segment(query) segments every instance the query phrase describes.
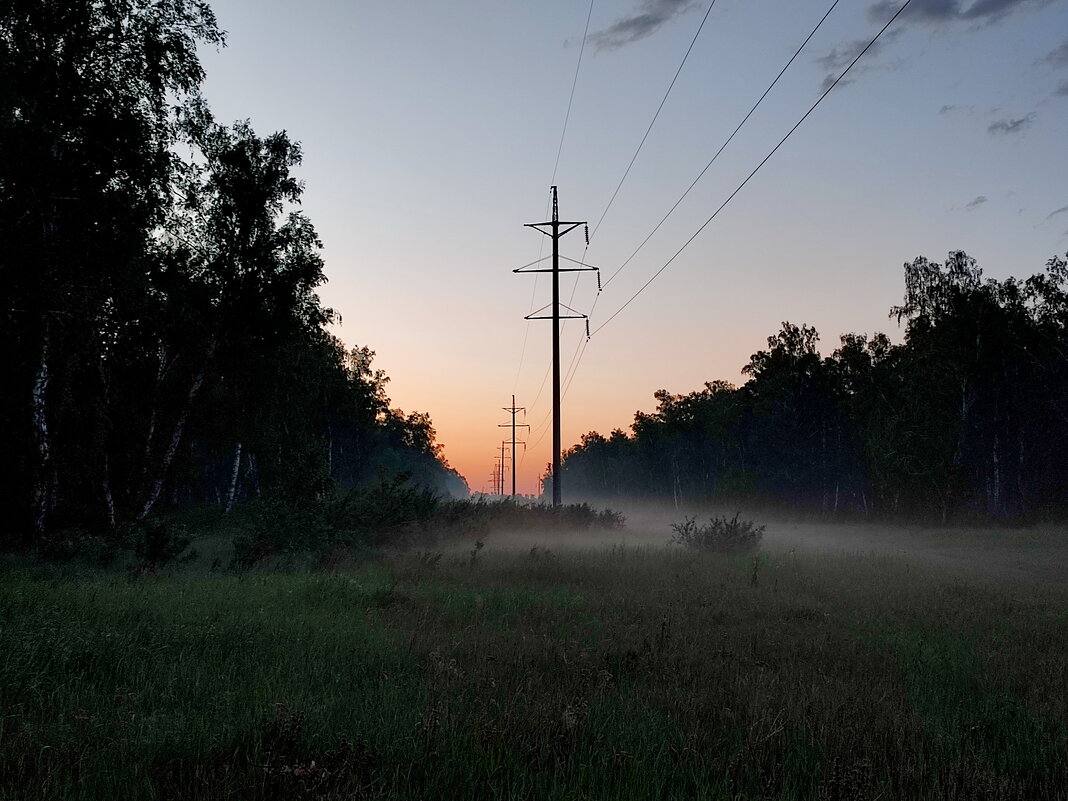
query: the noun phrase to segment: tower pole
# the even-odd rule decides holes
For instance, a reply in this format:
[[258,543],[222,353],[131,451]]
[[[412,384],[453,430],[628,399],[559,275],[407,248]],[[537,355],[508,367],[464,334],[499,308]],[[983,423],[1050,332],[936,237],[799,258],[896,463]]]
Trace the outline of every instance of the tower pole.
[[565,305],[564,308],[572,314],[562,314],[559,296],[559,273],[564,272],[591,270],[598,269],[577,261],[578,267],[560,268],[559,238],[586,222],[559,221],[557,186],[552,186],[552,218],[549,222],[526,224],[552,238],[552,265],[550,269],[536,269],[518,268],[513,272],[552,272],[552,314],[543,316],[529,315],[525,319],[552,319],[553,424],[553,457],[552,461],[553,505],[560,506],[562,501],[561,449],[560,319],[585,319],[586,315],[576,313]]
[[511,413],[511,419],[510,423],[501,424],[497,427],[511,428],[512,479],[512,496],[516,496],[516,484],[517,464],[515,456],[516,452],[516,445],[521,444],[526,445],[526,443],[517,441],[516,436],[516,428],[521,427],[531,428],[528,424],[516,424],[516,414],[521,411],[525,413],[525,407],[516,407],[515,402],[515,396],[513,393],[511,407],[502,407],[504,411]]

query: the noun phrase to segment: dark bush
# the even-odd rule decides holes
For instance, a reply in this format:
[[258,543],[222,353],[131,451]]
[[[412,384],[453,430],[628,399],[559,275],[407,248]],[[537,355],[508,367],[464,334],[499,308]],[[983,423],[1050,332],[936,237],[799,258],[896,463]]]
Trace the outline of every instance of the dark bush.
[[441,510],[429,521],[438,530],[463,529],[458,533],[481,534],[493,529],[505,529],[513,531],[534,530],[587,530],[593,528],[616,530],[624,528],[625,520],[623,515],[608,509],[599,511],[584,503],[554,507],[546,504],[522,502],[508,498],[493,500],[479,498],[472,500],[457,500],[442,504]]
[[184,527],[161,518],[153,518],[131,526],[127,536],[138,559],[138,569],[144,573],[153,573],[162,567],[176,560],[180,562],[189,561],[197,556],[195,552],[188,550],[191,540]]
[[725,516],[711,518],[707,524],[698,525],[694,517],[685,518],[684,522],[672,524],[673,534],[672,542],[694,549],[709,550],[726,553],[751,553],[759,547],[766,526],[756,524],[752,521],[740,520],[737,512],[731,520]]
[[242,511],[245,532],[234,540],[234,567],[250,568],[271,557],[319,551],[331,563],[337,562],[344,551],[355,549],[422,547],[453,536],[482,537],[493,529],[574,531],[593,528],[622,529],[624,516],[610,510],[598,511],[586,504],[557,507],[508,499],[442,500],[436,493],[410,484],[408,473],[379,477],[376,481],[355,489],[331,488],[309,501],[278,496],[248,501]]
[[301,500],[280,496],[253,500],[244,506],[245,533],[234,539],[234,561],[237,568],[251,567],[272,556],[302,552],[320,551],[324,554],[346,548],[408,544],[411,534],[438,511],[440,501],[433,492],[408,485],[409,474],[401,473],[394,476],[382,476],[368,485],[353,489],[344,489],[335,485],[316,496]]
[[115,561],[123,546],[122,538],[116,534],[108,536],[97,533],[91,533],[79,528],[73,528],[54,533],[44,538],[38,543],[37,554],[44,560],[57,563],[68,563],[73,561],[96,566],[106,566]]

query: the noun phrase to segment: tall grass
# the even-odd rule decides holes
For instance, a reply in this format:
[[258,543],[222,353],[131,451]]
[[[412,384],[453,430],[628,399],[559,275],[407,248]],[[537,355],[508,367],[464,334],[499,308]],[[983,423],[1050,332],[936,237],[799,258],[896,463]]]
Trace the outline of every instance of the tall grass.
[[69,579],[48,570],[7,569],[0,577],[0,797],[25,799],[166,798],[393,798],[1028,799],[1057,798],[1068,784],[1068,699],[1068,591],[963,582],[883,557],[760,555],[756,559],[662,548],[617,548],[561,552],[495,553],[492,546],[469,553],[406,555],[345,572]]

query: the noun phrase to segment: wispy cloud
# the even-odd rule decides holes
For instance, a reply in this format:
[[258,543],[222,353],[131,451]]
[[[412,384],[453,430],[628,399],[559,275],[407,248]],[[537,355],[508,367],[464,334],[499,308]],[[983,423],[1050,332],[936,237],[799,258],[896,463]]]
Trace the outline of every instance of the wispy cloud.
[[[823,56],[816,59],[817,63],[826,70],[833,71],[839,71],[851,63],[869,42],[871,40],[855,40],[836,47]],[[875,43],[868,51],[868,55],[875,56],[883,47],[884,43],[891,41],[895,34],[891,31],[884,35],[883,40]]]
[[1068,81],[1065,81],[1059,86],[1055,92],[1056,96],[1068,96]]
[[988,202],[988,198],[984,195],[979,195],[965,206],[966,210],[971,211]]
[[[887,43],[900,34],[911,24],[922,24],[933,26],[961,23],[976,25],[993,24],[1016,12],[1040,8],[1051,4],[1054,0],[941,0],[913,0],[893,27],[885,34],[880,43]],[[835,48],[816,61],[829,71],[839,70],[849,63],[866,41],[846,43]],[[868,17],[874,23],[881,25],[893,16],[902,5],[902,0],[879,0],[868,7]],[[832,83],[837,74],[829,72],[822,83],[822,90]],[[878,44],[867,53],[866,60],[877,55],[879,49]],[[876,69],[869,64],[867,71]]]
[[637,12],[618,20],[606,29],[590,34],[589,40],[598,51],[617,49],[631,43],[645,38],[653,34],[669,21],[697,6],[696,0],[642,0]]
[[1055,67],[1068,67],[1068,38],[1062,44],[1043,57],[1041,61],[1052,65]]
[[[816,59],[816,63],[827,71],[820,88],[821,92],[826,91],[836,80],[844,68],[851,64],[870,42],[870,39],[859,39],[845,43],[834,48],[824,55]],[[885,47],[894,41],[901,33],[901,29],[891,29],[869,48],[865,56],[865,60],[870,60],[880,53]],[[857,67],[852,70],[850,75],[855,76],[872,68],[864,62],[859,62]],[[842,85],[853,82],[849,79],[842,81]]]
[[1062,213],[1068,212],[1068,205],[1067,205],[1055,210],[1046,216],[1047,221]]
[[[1050,4],[1055,0],[978,0],[970,3],[965,0],[914,0],[903,15],[903,20],[934,25],[955,22],[974,22],[991,23],[996,22],[1018,11],[1039,8]],[[874,22],[880,22],[885,20],[901,6],[900,0],[880,0],[869,7],[868,16]]]
[[990,124],[987,129],[988,133],[995,135],[1004,135],[1021,133],[1031,126],[1037,116],[1036,112],[1031,112],[1023,117],[1014,119],[1010,118],[1004,118],[996,121]]

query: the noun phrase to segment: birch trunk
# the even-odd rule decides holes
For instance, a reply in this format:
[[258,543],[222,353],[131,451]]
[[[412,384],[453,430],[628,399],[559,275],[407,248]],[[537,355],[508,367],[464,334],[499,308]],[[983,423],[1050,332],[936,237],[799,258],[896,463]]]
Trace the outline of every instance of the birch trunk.
[[167,347],[159,347],[159,364],[154,388],[152,406],[145,441],[141,477],[142,483],[146,480],[150,462],[157,422],[159,393],[167,371]]
[[158,499],[163,487],[166,476],[177,452],[192,406],[204,380],[204,371],[202,370],[194,377],[187,395],[187,401],[175,424],[172,435],[150,488],[138,519],[143,520],[148,516]]
[[237,442],[235,448],[234,458],[224,511],[228,515],[234,506],[238,482],[242,451],[242,446],[241,442]]
[[46,397],[49,380],[49,338],[46,330],[42,343],[39,367],[35,379],[32,392],[32,400],[34,431],[38,454],[38,472],[35,484],[34,499],[34,530],[39,537],[45,532],[48,511],[51,505],[52,483],[50,478],[51,466],[50,440],[48,426]]
[[106,512],[110,529],[116,527],[116,512],[114,500],[110,482],[110,471],[109,464],[106,454],[103,461],[103,469],[102,488],[104,499]]

